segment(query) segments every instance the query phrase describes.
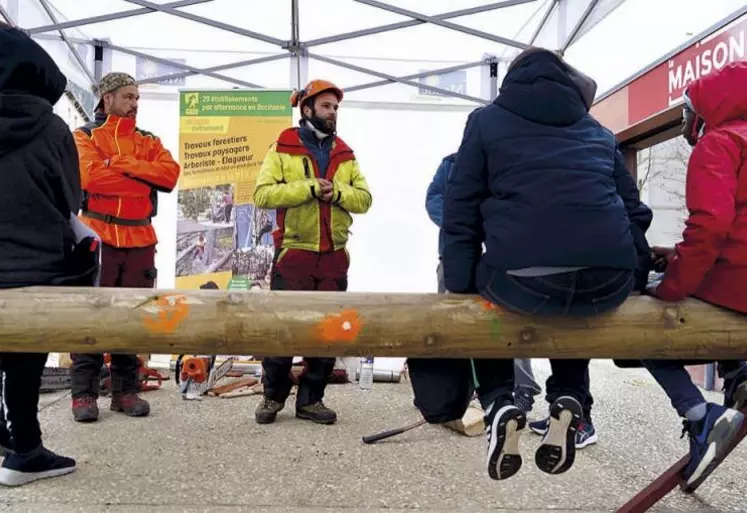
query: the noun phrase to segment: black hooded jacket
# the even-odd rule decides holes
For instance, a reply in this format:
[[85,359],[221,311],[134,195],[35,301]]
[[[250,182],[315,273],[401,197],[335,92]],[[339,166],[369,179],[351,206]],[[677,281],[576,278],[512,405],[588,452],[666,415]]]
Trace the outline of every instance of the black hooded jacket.
[[53,112],[53,106],[61,97],[68,81],[44,49],[21,31],[0,25],[0,288],[54,284],[65,276],[75,239],[69,224],[70,213],[77,214],[81,200],[80,176],[77,151],[71,131],[63,120]]

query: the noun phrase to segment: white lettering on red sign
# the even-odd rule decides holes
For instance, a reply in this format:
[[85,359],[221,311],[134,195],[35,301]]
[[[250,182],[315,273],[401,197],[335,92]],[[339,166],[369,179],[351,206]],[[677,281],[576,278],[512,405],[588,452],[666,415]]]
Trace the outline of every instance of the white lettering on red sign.
[[745,48],[745,27],[735,32],[725,32],[724,37],[712,36],[708,41],[699,43],[690,51],[686,51],[669,60],[668,89],[670,106],[677,103],[681,98],[688,84],[698,79],[724,67],[728,64],[744,59],[746,55]]

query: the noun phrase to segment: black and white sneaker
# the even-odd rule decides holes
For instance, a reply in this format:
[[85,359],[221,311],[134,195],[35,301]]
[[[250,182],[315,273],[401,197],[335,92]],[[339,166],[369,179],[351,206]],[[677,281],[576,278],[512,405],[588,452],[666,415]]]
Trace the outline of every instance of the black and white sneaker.
[[543,471],[550,474],[562,474],[572,467],[575,457],[577,432],[582,420],[582,407],[576,399],[568,396],[564,396],[557,399],[550,407],[549,425],[540,445],[535,454],[535,461],[538,468]]
[[74,459],[60,456],[42,446],[31,452],[22,454],[18,453],[8,454],[0,467],[0,484],[7,486],[21,486],[42,479],[64,475],[76,471],[76,463]]
[[485,422],[488,445],[487,454],[487,461],[488,473],[491,479],[496,480],[506,479],[516,474],[522,466],[522,458],[519,452],[519,439],[522,431],[526,425],[526,416],[520,409],[510,403],[498,408],[495,403],[486,410]]

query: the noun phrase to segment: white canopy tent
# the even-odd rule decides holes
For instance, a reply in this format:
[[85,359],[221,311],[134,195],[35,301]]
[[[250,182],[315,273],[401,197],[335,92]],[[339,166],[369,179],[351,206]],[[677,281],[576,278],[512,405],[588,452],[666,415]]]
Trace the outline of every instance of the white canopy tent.
[[[463,7],[476,2],[430,1],[414,10],[375,0],[330,0],[265,2],[258,13],[254,2],[225,0],[188,0],[172,1],[126,0],[87,2],[59,0],[1,0],[0,12],[6,20],[23,28],[56,54],[67,53],[64,67],[71,80],[70,94],[85,117],[91,116],[96,80],[112,66],[113,53],[134,57],[140,84],[185,85],[188,77],[200,76],[213,79],[211,86],[263,88],[262,80],[243,78],[269,75],[261,65],[275,62],[273,87],[297,87],[308,79],[311,61],[379,79],[356,84],[340,83],[347,93],[398,83],[441,98],[458,98],[474,106],[488,101],[495,96],[502,66],[517,52],[533,44],[565,51],[625,0],[507,0]],[[374,69],[343,58],[333,57],[324,49],[348,47],[353,40],[373,58],[401,59],[403,54],[445,53],[434,47],[449,45],[449,60],[463,60],[456,64],[404,74]],[[229,48],[264,54],[207,66],[192,65],[196,53],[214,49],[210,62],[227,47],[209,42],[202,48],[195,48],[194,40],[227,41]],[[169,42],[172,48],[144,51],[132,44],[120,43],[121,39],[143,41],[155,26],[150,21],[157,23],[160,42]],[[465,71],[477,68],[480,75],[479,85],[465,92]],[[378,35],[394,35],[404,38],[384,48]],[[134,37],[105,37],[124,28]],[[290,62],[284,84],[276,70]],[[484,50],[465,59],[461,58],[477,44]],[[396,21],[370,26],[383,15]],[[185,39],[193,42],[175,50],[173,42]],[[103,36],[91,39],[83,33],[90,28]],[[329,35],[326,26],[350,29]],[[226,22],[243,11],[240,24]],[[197,24],[210,31],[195,34]],[[311,66],[315,77],[324,66]],[[167,57],[162,54],[182,53],[179,57]],[[284,36],[280,32],[284,23],[288,30]],[[422,62],[435,59],[424,56]],[[430,33],[421,30],[425,24]]]

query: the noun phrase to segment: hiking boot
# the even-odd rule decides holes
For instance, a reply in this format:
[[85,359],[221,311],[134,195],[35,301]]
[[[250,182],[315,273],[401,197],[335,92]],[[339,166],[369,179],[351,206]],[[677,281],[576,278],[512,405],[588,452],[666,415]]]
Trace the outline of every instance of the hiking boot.
[[314,423],[330,425],[336,423],[337,417],[337,413],[325,406],[322,401],[318,401],[318,402],[296,408],[296,417],[299,418],[313,421]]
[[725,380],[723,389],[724,391],[724,407],[739,410],[747,407],[747,372],[743,372],[733,378]]
[[494,480],[504,480],[516,474],[521,468],[523,461],[519,451],[519,441],[521,433],[526,425],[526,415],[513,404],[504,404],[500,406],[496,401],[487,408],[485,418],[485,426],[487,441],[487,467],[490,478]]
[[577,433],[583,416],[581,404],[575,399],[568,396],[564,396],[557,399],[550,408],[549,424],[540,445],[535,454],[535,463],[540,470],[550,474],[557,474],[564,473],[572,467],[575,458],[576,442]]
[[0,468],[0,484],[7,486],[18,486],[30,483],[41,479],[59,476],[73,472],[76,468],[76,461],[56,454],[41,446],[30,453],[14,453],[6,456]]
[[278,413],[284,408],[285,404],[280,402],[275,401],[266,397],[264,397],[255,411],[255,421],[259,424],[270,424],[275,422]]
[[690,440],[690,459],[682,474],[684,482],[683,488],[687,491],[697,488],[711,473],[718,465],[722,459],[725,451],[738,434],[744,419],[744,415],[738,411],[716,404],[708,403],[705,417],[698,421],[683,420],[683,436],[688,433]]
[[97,398],[93,396],[84,396],[72,399],[72,411],[75,421],[84,423],[97,421],[99,416],[99,410],[97,404]]
[[135,393],[118,393],[112,395],[110,410],[118,412],[122,412],[126,415],[132,417],[138,417],[147,416],[150,412],[150,406],[148,402],[142,399]]

